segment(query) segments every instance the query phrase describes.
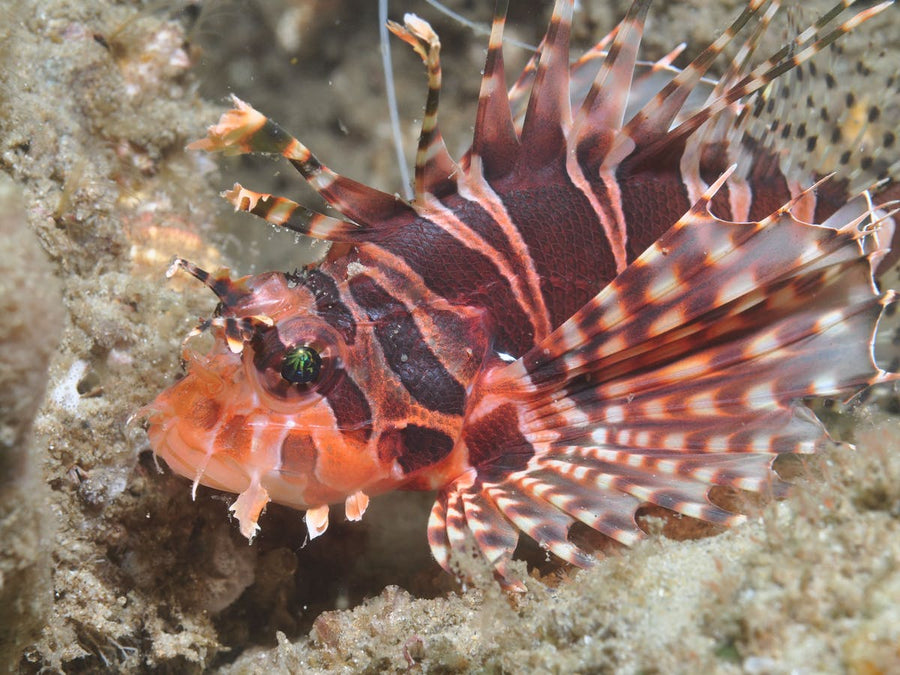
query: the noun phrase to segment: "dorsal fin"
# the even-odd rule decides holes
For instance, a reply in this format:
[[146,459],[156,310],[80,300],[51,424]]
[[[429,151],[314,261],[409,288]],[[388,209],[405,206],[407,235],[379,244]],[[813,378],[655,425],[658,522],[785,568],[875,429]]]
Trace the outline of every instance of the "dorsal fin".
[[575,118],[573,125],[576,146],[580,151],[584,146],[589,152],[600,154],[607,148],[611,139],[611,132],[621,128],[632,84],[636,59],[650,0],[637,0],[631,6],[626,16],[619,25],[619,29],[602,65]]
[[716,85],[710,95],[708,102],[720,97],[727,89],[738,81],[748,71],[750,61],[780,7],[780,0],[773,0],[761,17],[754,29],[737,52],[723,75],[718,80]]
[[569,41],[573,8],[573,0],[557,0],[537,68],[537,72],[523,126],[521,138],[522,150],[521,157],[528,166],[537,167],[544,165],[562,152],[566,146],[566,137],[571,126],[571,108],[569,96]]
[[527,107],[530,93],[533,87],[541,55],[546,43],[546,34],[539,43],[537,48],[528,61],[520,74],[508,92],[508,98],[517,134],[521,135],[522,125]]
[[217,124],[210,127],[206,138],[191,143],[187,148],[193,150],[220,151],[230,155],[256,153],[281,155],[288,159],[314,189],[332,206],[347,218],[363,226],[376,227],[413,212],[412,207],[398,196],[385,193],[335,173],[319,161],[307,147],[275,123],[235,96],[231,96],[235,107],[224,113]]
[[[594,62],[605,58],[607,46],[615,39],[620,27],[618,23],[612,30],[581,56],[570,66],[570,100],[577,101],[584,98],[584,93],[588,91],[595,75],[594,70],[597,66]],[[541,53],[546,42],[544,37],[515,82],[509,90],[508,95],[514,123],[517,133],[521,133],[522,124],[527,106],[529,93],[533,86]]]
[[[657,135],[654,143],[642,143],[638,153],[644,156],[650,156],[661,151],[666,146],[681,143],[707,121],[717,116],[730,105],[762,89],[777,78],[812,58],[843,35],[893,4],[893,0],[889,0],[860,11],[820,38],[818,31],[826,26],[825,17],[832,19],[849,3],[845,0],[836,6],[814,25],[799,34],[791,44],[785,46],[730,87],[724,94],[701,109],[675,128],[661,136]],[[812,43],[805,46],[811,39]]]
[[506,95],[505,70],[502,50],[503,32],[508,4],[508,0],[499,0],[495,7],[488,50],[480,89],[474,134],[471,152],[481,158],[484,175],[487,180],[504,175],[511,170],[519,151],[519,143],[513,123],[509,99]]
[[758,12],[766,0],[752,0],[730,26],[684,69],[677,75],[642,109],[625,125],[611,148],[604,161],[607,165],[615,165],[636,149],[640,150],[655,143],[660,139],[665,137],[673,121],[676,117],[690,94],[718,56],[727,46],[748,21]]
[[429,24],[413,14],[405,14],[403,26],[393,22],[388,22],[388,29],[398,37],[409,44],[422,59],[426,67],[428,76],[428,90],[423,121],[418,143],[415,166],[415,195],[417,200],[421,200],[427,193],[439,197],[455,191],[458,166],[449,154],[438,124],[438,112],[442,75],[440,60],[440,42],[438,36]]

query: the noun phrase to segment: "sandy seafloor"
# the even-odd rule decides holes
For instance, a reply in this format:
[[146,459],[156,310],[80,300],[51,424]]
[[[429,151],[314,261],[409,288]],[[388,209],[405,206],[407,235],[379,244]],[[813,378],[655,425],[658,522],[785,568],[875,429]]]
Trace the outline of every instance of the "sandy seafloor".
[[[652,537],[632,550],[615,549],[590,572],[560,568],[526,545],[528,594],[508,597],[482,573],[463,590],[430,559],[424,530],[432,495],[403,493],[374,500],[362,524],[334,519],[326,535],[307,545],[300,513],[271,505],[261,520],[262,534],[249,547],[226,512],[233,497],[202,488],[192,502],[188,482],[156,467],[139,424],[126,429],[127,418],[178,376],[181,339],[215,304],[207,290],[185,279],[165,280],[164,271],[175,252],[210,268],[224,263],[241,273],[293,268],[309,258],[309,247],[257,221],[231,215],[215,194],[236,180],[257,189],[295,195],[301,181],[285,166],[268,161],[218,160],[183,150],[223,111],[230,90],[280,121],[336,169],[392,192],[400,186],[387,118],[374,2],[307,0],[194,4],[92,0],[36,0],[0,5],[0,305],[3,309],[0,408],[0,667],[19,672],[394,672],[547,672],[900,673],[900,422],[887,403],[828,413],[837,435],[857,442],[808,461],[793,498],[754,510],[749,524],[721,534],[680,520],[646,519]],[[432,20],[444,39],[445,89],[440,116],[452,151],[459,152],[470,134],[486,38],[441,16],[420,0],[393,1],[392,18],[412,10]],[[657,57],[682,40],[701,46],[736,13],[733,4],[692,1],[653,8],[646,53]],[[425,85],[419,60],[395,41],[394,56],[407,153],[411,156]],[[586,2],[576,17],[578,45],[595,41],[625,10],[620,2]],[[509,34],[534,44],[544,29],[551,3],[511,0]],[[895,68],[897,12],[893,9],[853,47]],[[488,20],[491,2],[451,2],[456,10],[478,22]],[[858,90],[875,96],[882,88],[875,77]],[[521,65],[526,53],[510,50],[510,65]]]

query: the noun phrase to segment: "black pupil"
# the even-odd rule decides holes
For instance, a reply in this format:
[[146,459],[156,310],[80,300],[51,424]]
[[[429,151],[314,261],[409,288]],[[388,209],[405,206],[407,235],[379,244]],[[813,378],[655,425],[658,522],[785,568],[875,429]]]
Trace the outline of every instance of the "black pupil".
[[307,384],[315,381],[318,377],[321,369],[322,361],[316,350],[308,346],[298,346],[288,350],[285,354],[281,370],[282,377],[289,382],[297,384]]

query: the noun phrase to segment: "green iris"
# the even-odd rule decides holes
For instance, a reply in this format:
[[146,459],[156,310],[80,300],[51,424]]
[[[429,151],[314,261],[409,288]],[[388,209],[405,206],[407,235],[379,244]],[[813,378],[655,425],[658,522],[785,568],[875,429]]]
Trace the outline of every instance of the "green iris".
[[322,361],[320,355],[311,347],[303,345],[292,348],[286,351],[282,365],[281,374],[284,379],[294,384],[307,384],[315,381],[318,377],[321,369]]

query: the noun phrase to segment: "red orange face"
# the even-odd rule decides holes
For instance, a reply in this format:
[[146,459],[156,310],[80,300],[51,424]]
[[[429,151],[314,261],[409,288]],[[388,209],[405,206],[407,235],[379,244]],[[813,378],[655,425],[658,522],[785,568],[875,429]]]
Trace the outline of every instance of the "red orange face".
[[346,372],[355,360],[339,332],[316,314],[312,296],[281,273],[271,273],[232,281],[223,275],[204,279],[223,299],[223,312],[206,325],[215,342],[205,355],[186,349],[187,374],[147,407],[151,445],[173,470],[197,483],[239,494],[259,485],[269,499],[303,509],[340,501],[361,489],[388,477],[379,461],[366,450],[372,422],[367,411],[354,410],[352,378]]

